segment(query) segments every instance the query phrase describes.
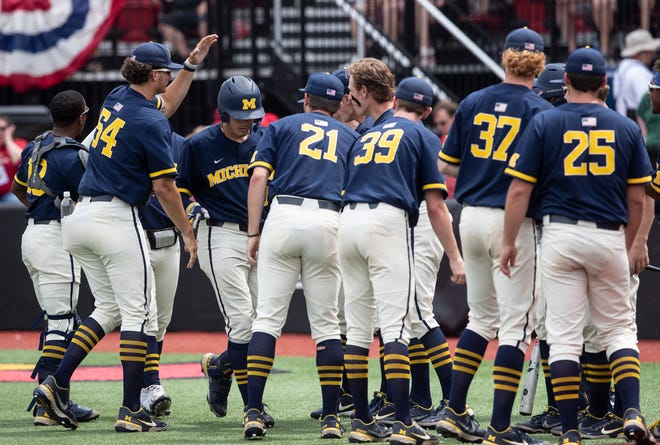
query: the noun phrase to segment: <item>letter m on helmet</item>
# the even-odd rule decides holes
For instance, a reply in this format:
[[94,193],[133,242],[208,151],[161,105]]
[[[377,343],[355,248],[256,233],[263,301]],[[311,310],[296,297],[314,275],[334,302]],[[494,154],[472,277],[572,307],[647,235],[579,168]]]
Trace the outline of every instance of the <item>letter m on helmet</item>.
[[253,110],[257,108],[256,102],[256,98],[252,98],[248,99],[244,98],[242,100],[242,109],[245,110]]

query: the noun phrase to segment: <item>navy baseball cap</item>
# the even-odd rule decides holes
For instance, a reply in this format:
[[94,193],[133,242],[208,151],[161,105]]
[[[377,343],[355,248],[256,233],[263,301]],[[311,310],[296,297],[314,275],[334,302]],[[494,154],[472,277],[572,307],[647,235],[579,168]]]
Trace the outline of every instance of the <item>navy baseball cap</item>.
[[[341,81],[335,76],[326,72],[317,72],[310,75],[307,81],[306,87],[299,89],[299,91],[324,98],[339,101],[343,99],[344,93],[344,87]],[[304,103],[304,99],[297,102],[300,103]]]
[[166,46],[160,43],[152,42],[143,43],[134,48],[131,54],[131,59],[141,63],[147,64],[153,67],[161,67],[175,70],[183,68],[183,65],[172,62],[170,52]]
[[349,75],[346,69],[342,68],[334,71],[331,73],[336,77],[343,83],[344,87],[344,94],[349,94]]
[[431,87],[425,80],[415,77],[409,77],[400,81],[400,82],[396,90],[395,97],[411,102],[431,107],[433,99],[433,92]]
[[570,53],[567,59],[565,69],[567,73],[574,73],[594,75],[606,75],[606,63],[604,58],[600,52],[592,48],[585,47],[577,49]]
[[524,27],[510,32],[507,36],[504,43],[504,50],[510,49],[517,50],[525,50],[535,52],[544,52],[544,46],[542,37],[536,32],[528,28]]

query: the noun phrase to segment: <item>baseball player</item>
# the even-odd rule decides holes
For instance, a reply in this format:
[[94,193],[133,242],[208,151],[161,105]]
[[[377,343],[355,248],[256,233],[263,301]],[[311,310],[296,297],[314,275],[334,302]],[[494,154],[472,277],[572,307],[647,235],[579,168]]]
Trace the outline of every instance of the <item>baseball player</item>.
[[546,326],[550,348],[550,364],[553,388],[561,419],[563,444],[580,444],[580,435],[577,429],[577,404],[579,385],[579,357],[582,351],[582,325],[585,304],[588,303],[592,322],[596,328],[599,342],[606,350],[616,388],[625,409],[623,431],[626,437],[640,445],[654,443],[639,410],[639,362],[636,334],[629,321],[633,316],[628,297],[630,274],[628,255],[641,221],[644,205],[644,187],[651,179],[652,170],[639,129],[635,124],[598,103],[597,91],[606,81],[605,60],[599,52],[590,48],[581,48],[571,53],[566,62],[567,105],[541,113],[532,119],[509,162],[506,173],[513,177],[507,196],[500,266],[501,271],[508,277],[518,261],[516,235],[528,207],[532,191],[536,187],[544,226],[541,242],[541,292],[552,297],[547,299]]
[[[364,442],[380,441],[391,432],[369,413],[367,394],[368,379],[366,373],[369,348],[373,337],[374,319],[380,328],[384,346],[384,368],[389,392],[395,407],[395,416],[389,441],[397,444],[422,443],[436,443],[436,438],[429,435],[411,419],[408,386],[410,377],[408,350],[415,299],[411,231],[417,222],[419,205],[423,193],[434,230],[447,252],[452,270],[452,280],[458,283],[464,282],[463,262],[454,238],[449,214],[444,202],[446,190],[444,179],[435,166],[438,138],[418,122],[430,114],[433,94],[430,86],[421,79],[405,78],[397,87],[394,102],[395,110],[391,118],[374,127],[359,139],[351,150],[339,231],[340,242],[339,247],[346,302],[347,334],[345,361],[356,410],[349,439]],[[350,65],[349,87],[353,96],[360,94],[363,109],[371,100],[380,103],[394,91],[394,76],[383,63],[362,60]],[[371,80],[361,83],[367,73],[372,75]],[[371,83],[377,79],[388,83]]]
[[[138,216],[138,208],[146,203],[153,190],[165,211],[182,235],[186,251],[190,253],[188,267],[192,267],[196,258],[197,244],[174,181],[176,170],[172,156],[170,124],[155,104],[156,95],[165,93],[173,70],[184,67],[171,62],[169,51],[161,44],[151,42],[138,45],[124,62],[121,71],[129,83],[114,88],[104,101],[90,150],[89,161],[78,190],[80,198],[74,212],[62,220],[64,246],[81,264],[88,278],[95,301],[95,309],[76,331],[57,371],[34,390],[34,398],[67,428],[77,428],[77,422],[70,410],[68,394],[71,376],[78,365],[104,335],[121,324],[120,343],[120,357],[124,374],[124,395],[115,426],[117,432],[143,432],[164,430],[167,424],[151,417],[139,404],[149,337],[156,334],[156,316],[151,309],[153,275],[149,263],[148,243]],[[193,53],[201,60],[218,36],[212,35],[202,56],[199,46]],[[196,60],[186,60],[189,69],[181,72],[178,76],[192,76]]]
[[205,354],[201,362],[203,373],[210,379],[207,400],[212,411],[219,417],[226,416],[227,396],[230,389],[232,368],[245,406],[248,402],[247,387],[247,354],[257,297],[257,270],[248,260],[245,251],[247,240],[247,195],[249,183],[248,166],[263,132],[258,122],[264,115],[260,90],[252,79],[242,76],[233,76],[222,83],[216,100],[222,123],[205,128],[186,142],[177,183],[179,189],[191,196],[208,211],[210,217],[198,229],[197,236],[200,248],[199,259],[200,266],[212,284],[220,310],[224,318],[228,339],[227,351],[223,355]]
[[[524,355],[530,343],[531,332],[535,325],[536,300],[534,296],[536,263],[536,232],[532,211],[527,217],[516,241],[523,258],[509,280],[497,268],[504,214],[504,203],[509,180],[502,172],[525,127],[534,114],[553,106],[532,91],[533,81],[544,68],[543,40],[539,34],[527,28],[520,28],[509,33],[505,39],[502,61],[505,71],[504,81],[471,94],[459,105],[452,128],[439,155],[441,172],[457,178],[455,193],[457,201],[463,204],[460,231],[468,281],[467,296],[469,311],[468,325],[461,335],[454,354],[451,394],[448,406],[443,411],[436,429],[443,434],[474,442],[484,441],[490,444],[533,444],[538,442],[519,430],[510,428],[511,413],[524,363]],[[489,341],[498,336],[499,343],[493,371],[494,388],[493,409],[487,435],[466,412],[465,400],[472,379],[479,367]]]
[[[256,154],[250,166],[251,176],[248,194],[248,259],[256,265],[258,251],[259,259],[257,272],[260,292],[248,352],[248,405],[244,420],[244,434],[246,438],[260,438],[266,433],[262,413],[262,397],[267,378],[272,367],[276,340],[280,336],[297,279],[301,276],[312,336],[317,345],[316,363],[320,381],[323,404],[321,420],[321,438],[342,437],[342,429],[336,414],[341,381],[343,359],[337,311],[337,303],[341,281],[337,253],[337,233],[342,186],[348,151],[358,135],[347,126],[331,117],[342,99],[344,89],[340,80],[328,73],[313,73],[308,79],[304,92],[304,112],[286,117],[270,124],[258,145]],[[274,172],[274,176],[268,187],[270,210],[261,235],[259,226],[265,200],[268,177]]]
[[[12,191],[20,201],[28,207],[26,213],[28,224],[22,238],[21,248],[23,261],[31,277],[38,303],[48,321],[40,342],[41,355],[32,374],[32,379],[37,375],[39,384],[56,371],[78,322],[76,310],[81,272],[79,263],[63,248],[59,205],[63,192],[68,191],[77,199],[78,184],[83,173],[87,150],[74,139],[84,127],[89,109],[80,93],[72,90],[66,90],[55,95],[50,104],[50,111],[54,124],[52,130],[39,136],[36,140],[27,145],[21,154],[22,161],[12,183]],[[98,419],[100,412],[72,402],[70,407],[78,423]],[[49,426],[58,424],[43,406],[36,406],[33,412],[35,426]]]

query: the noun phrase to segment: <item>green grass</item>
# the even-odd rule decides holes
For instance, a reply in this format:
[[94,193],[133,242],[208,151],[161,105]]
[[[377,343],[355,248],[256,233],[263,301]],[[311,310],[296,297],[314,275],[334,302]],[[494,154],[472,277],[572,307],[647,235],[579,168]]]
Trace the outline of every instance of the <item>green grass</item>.
[[[121,382],[72,382],[72,398],[78,402],[99,409],[103,415],[96,421],[81,424],[77,430],[70,431],[60,427],[36,427],[32,425],[31,416],[25,409],[30,401],[34,383],[0,383],[0,442],[15,445],[40,443],[73,445],[78,444],[122,444],[147,443],[170,444],[244,444],[241,425],[242,405],[235,384],[230,394],[228,415],[219,419],[210,412],[205,399],[207,383],[200,372],[200,378],[168,380],[163,383],[173,401],[172,415],[165,418],[169,426],[166,432],[146,434],[119,434],[114,432],[113,425],[121,400]],[[278,371],[272,374],[267,385],[264,399],[276,421],[276,427],[268,432],[263,442],[278,444],[301,444],[310,445],[328,443],[318,438],[319,423],[309,417],[309,412],[320,405],[320,392],[313,358],[276,357],[274,369]],[[468,400],[482,426],[488,425],[492,399],[492,362],[484,362],[472,384]],[[660,381],[660,364],[642,364],[642,407],[647,416],[647,421],[652,422],[660,413],[660,400],[652,382]],[[0,363],[33,363],[38,356],[36,351],[2,350],[0,354]],[[106,365],[118,363],[118,354],[94,352],[85,360],[84,365]],[[197,362],[200,355],[184,354],[168,354],[163,357],[163,363]],[[370,360],[370,387],[375,389],[379,381],[377,360]],[[540,381],[537,391],[535,413],[541,412],[545,403],[545,391]],[[437,382],[433,379],[432,390],[436,403],[441,393]],[[597,445],[624,441],[620,440],[598,440],[588,442]],[[517,414],[518,400],[514,407],[513,423],[524,418]],[[539,437],[556,444],[557,438],[548,435]],[[452,439],[441,439],[442,443],[459,444]],[[350,427],[350,422],[344,421],[345,426]]]

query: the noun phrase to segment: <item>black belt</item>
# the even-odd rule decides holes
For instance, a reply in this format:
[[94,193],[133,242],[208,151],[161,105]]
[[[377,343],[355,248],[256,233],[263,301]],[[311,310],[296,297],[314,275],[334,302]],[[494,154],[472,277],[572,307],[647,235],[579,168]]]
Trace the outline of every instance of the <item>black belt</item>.
[[[579,221],[560,215],[549,215],[549,222],[560,223],[574,225],[578,225]],[[614,222],[608,222],[606,223],[594,223],[596,228],[600,229],[618,231],[622,224]]]
[[41,220],[33,219],[33,224],[36,225],[48,225],[50,224],[52,220]]
[[279,204],[284,204],[291,205],[302,206],[305,199],[311,199],[317,202],[318,207],[322,209],[326,209],[331,210],[337,212],[340,210],[340,206],[330,201],[318,199],[306,198],[290,196],[277,196],[276,198]]
[[[368,204],[369,209],[374,209],[378,207],[380,203],[376,202],[372,202],[370,203],[362,203],[364,204]],[[354,209],[356,208],[358,203],[354,202],[352,202],[348,204],[350,209]]]
[[96,195],[98,196],[85,197],[81,197],[81,200],[83,200],[88,197],[90,202],[108,202],[112,201],[115,197],[114,195]]
[[222,227],[223,225],[228,224],[237,224],[239,228],[240,231],[247,232],[248,230],[248,223],[246,222],[241,222],[235,223],[223,221],[221,221],[214,219],[207,219],[206,221],[208,226]]

